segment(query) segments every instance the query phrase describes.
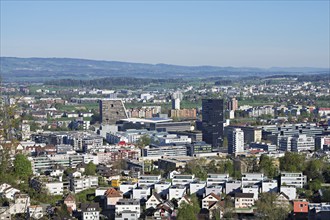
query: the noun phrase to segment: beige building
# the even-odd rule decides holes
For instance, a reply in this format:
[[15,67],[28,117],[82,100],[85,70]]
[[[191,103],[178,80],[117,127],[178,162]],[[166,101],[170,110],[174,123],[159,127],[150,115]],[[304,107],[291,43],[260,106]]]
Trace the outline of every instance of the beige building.
[[249,208],[253,206],[255,201],[253,197],[254,197],[254,194],[252,193],[236,193],[235,196],[235,208]]

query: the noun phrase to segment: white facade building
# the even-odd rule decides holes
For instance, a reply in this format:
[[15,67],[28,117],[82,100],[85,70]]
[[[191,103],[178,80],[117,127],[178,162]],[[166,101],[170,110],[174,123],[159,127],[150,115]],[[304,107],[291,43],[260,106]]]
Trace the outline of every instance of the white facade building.
[[138,215],[139,217],[141,212],[140,208],[140,204],[139,200],[133,199],[120,199],[117,203],[115,207],[116,209],[116,214],[119,215],[126,211],[132,211],[138,213]]
[[228,153],[230,154],[234,154],[244,152],[244,132],[239,128],[232,128],[234,129],[230,129],[228,133]]
[[282,172],[280,177],[281,179],[281,186],[285,185],[290,186],[294,186],[298,188],[303,188],[303,187],[307,182],[307,177],[301,173],[294,173]]
[[183,197],[186,193],[186,189],[187,190],[186,186],[182,185],[174,185],[169,188],[169,197],[168,199],[170,200],[175,199],[179,199]]
[[70,181],[70,189],[75,193],[81,192],[82,191],[93,187],[97,187],[98,185],[98,177],[96,176],[83,176],[79,178],[71,178]]

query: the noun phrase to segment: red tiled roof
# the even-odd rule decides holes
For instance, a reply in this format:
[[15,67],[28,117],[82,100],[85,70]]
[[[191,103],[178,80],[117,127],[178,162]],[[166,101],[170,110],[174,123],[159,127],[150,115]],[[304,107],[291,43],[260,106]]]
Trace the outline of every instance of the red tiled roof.
[[118,191],[114,188],[108,188],[110,189],[106,190],[105,195],[107,197],[122,197],[122,195],[120,191]]

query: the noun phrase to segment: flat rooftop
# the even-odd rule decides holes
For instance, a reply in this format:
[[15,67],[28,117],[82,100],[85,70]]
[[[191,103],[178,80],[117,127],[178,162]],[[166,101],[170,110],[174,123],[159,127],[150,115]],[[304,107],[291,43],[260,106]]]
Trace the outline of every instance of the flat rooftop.
[[147,119],[143,118],[132,118],[122,119],[120,120],[126,122],[139,123],[155,123],[170,122],[174,120],[170,119],[156,117],[154,118]]

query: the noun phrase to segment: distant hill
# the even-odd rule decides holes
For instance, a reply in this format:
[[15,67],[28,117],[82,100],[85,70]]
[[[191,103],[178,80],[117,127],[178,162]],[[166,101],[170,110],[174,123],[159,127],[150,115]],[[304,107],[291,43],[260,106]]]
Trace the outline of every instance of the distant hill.
[[164,64],[151,64],[109,61],[94,60],[67,58],[27,58],[5,57],[0,57],[0,71],[1,75],[5,81],[43,81],[53,79],[61,79],[65,78],[80,79],[92,79],[106,77],[125,77],[148,78],[194,78],[217,77],[221,76],[232,77],[247,76],[251,75],[256,76],[264,76],[278,74],[316,74],[329,73],[329,69],[323,68],[313,68],[309,67],[297,68],[287,68],[275,67],[268,69],[244,67],[228,67],[206,66],[184,66]]

